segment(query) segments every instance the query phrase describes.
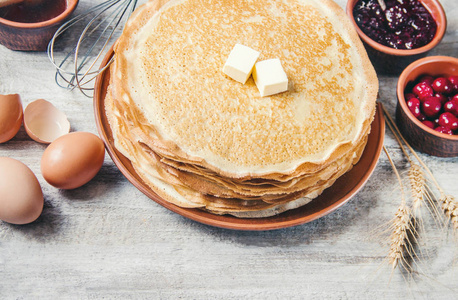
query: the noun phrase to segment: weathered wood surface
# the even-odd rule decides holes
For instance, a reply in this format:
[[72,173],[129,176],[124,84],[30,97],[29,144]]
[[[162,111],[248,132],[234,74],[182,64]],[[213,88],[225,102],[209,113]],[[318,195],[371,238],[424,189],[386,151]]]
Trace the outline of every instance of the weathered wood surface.
[[[426,239],[420,241],[423,250],[420,262],[421,274],[415,275],[413,280],[405,280],[405,274],[397,270],[392,273],[384,260],[388,250],[388,239],[386,235],[374,236],[374,230],[392,218],[400,202],[398,184],[386,157],[382,152],[377,168],[365,187],[348,203],[333,213],[313,222],[291,228],[265,232],[243,232],[214,228],[191,221],[169,211],[147,198],[125,179],[107,155],[100,173],[89,184],[72,191],[62,191],[52,187],[43,180],[40,170],[40,160],[45,147],[31,140],[22,127],[19,134],[9,142],[0,145],[0,155],[16,158],[28,165],[39,178],[45,197],[45,206],[42,216],[32,224],[20,226],[0,222],[0,299],[118,299],[135,298],[238,299],[247,298],[266,299],[287,298],[306,299],[399,299],[403,298],[428,299],[456,299],[458,290],[458,253],[457,242],[451,234],[437,228],[431,218],[425,217]],[[20,93],[25,105],[38,98],[48,99],[68,115],[73,131],[97,132],[94,120],[92,102],[78,92],[70,92],[57,87],[54,81],[54,72],[45,53],[14,52],[0,46],[0,93]],[[445,190],[458,198],[458,158],[439,158],[421,155]],[[441,44],[430,55],[442,54],[458,57],[458,3],[454,0],[441,0],[449,20],[447,34]],[[396,76],[381,76],[380,81],[380,99],[394,117]],[[408,165],[391,133],[387,131],[385,144],[399,169],[404,172]],[[78,11],[101,1],[82,1]],[[345,0],[338,0],[339,4],[344,8]]]

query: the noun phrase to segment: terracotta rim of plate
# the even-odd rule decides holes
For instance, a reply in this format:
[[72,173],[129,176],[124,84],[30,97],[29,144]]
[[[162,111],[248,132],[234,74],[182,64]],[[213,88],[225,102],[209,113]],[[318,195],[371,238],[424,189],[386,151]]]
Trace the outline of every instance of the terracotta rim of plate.
[[[109,79],[109,67],[97,76],[94,89],[94,110],[97,128],[100,136],[105,144],[107,151],[115,164],[121,172],[134,186],[151,199],[162,206],[182,216],[200,223],[220,228],[250,231],[260,231],[280,229],[304,224],[322,217],[334,211],[349,201],[365,184],[375,169],[382,149],[385,131],[385,123],[383,114],[380,104],[377,105],[375,118],[371,126],[371,132],[366,147],[360,160],[352,169],[341,177],[318,197],[311,202],[303,206],[271,217],[259,218],[238,218],[228,215],[217,215],[198,209],[183,208],[167,202],[152,191],[139,177],[128,160],[114,148],[112,133],[105,114],[104,100]],[[113,54],[113,49],[110,50],[102,61],[101,69],[109,62]],[[344,194],[334,199],[339,193]],[[348,187],[347,181],[353,183]]]

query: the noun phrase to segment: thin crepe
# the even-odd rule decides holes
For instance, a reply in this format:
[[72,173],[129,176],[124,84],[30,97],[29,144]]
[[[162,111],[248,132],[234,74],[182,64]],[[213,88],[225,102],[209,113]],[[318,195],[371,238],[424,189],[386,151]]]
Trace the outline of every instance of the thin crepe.
[[[364,149],[374,115],[378,81],[357,34],[341,9],[333,1],[297,0],[285,0],[239,1],[236,6],[232,1],[173,0],[169,1],[149,1],[133,14],[115,48],[115,60],[111,67],[110,88],[105,100],[107,114],[117,149],[130,159],[138,174],[162,198],[179,206],[205,209],[213,213],[228,213],[241,217],[263,217],[279,213],[308,203],[350,169],[359,159]],[[220,70],[234,43],[240,43],[261,51],[261,59],[279,57],[289,77],[290,85],[287,92],[269,97],[260,97],[252,79],[243,85],[228,78]]]

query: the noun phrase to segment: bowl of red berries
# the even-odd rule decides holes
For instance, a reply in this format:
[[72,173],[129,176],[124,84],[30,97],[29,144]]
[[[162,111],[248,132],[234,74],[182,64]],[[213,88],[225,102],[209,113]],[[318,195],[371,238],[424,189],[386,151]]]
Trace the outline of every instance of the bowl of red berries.
[[396,122],[403,136],[413,147],[421,152],[436,156],[447,157],[458,156],[458,58],[443,56],[430,56],[417,60],[411,64],[400,74],[397,85],[397,95]]
[[383,74],[399,74],[411,63],[423,57],[440,43],[446,31],[447,21],[443,8],[438,0],[348,0],[346,10],[348,15],[365,47],[369,57],[377,72]]

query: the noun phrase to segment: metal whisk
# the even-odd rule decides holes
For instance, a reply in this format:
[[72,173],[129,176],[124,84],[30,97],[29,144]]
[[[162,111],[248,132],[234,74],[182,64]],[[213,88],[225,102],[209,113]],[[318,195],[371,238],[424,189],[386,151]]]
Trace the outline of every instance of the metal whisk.
[[[122,29],[125,21],[135,9],[138,0],[108,0],[91,8],[63,24],[56,32],[48,45],[48,57],[56,69],[55,80],[58,85],[64,88],[71,89],[78,88],[86,97],[92,97],[93,88],[93,84],[97,75],[108,67],[111,62],[104,66],[98,68],[105,55],[111,46],[111,42],[121,30],[116,31],[118,28]],[[65,49],[62,51],[56,51],[56,39],[68,30],[78,27],[78,24],[82,25],[80,28],[86,24],[78,36],[78,39],[75,45],[74,41],[70,43],[75,46],[72,49]],[[57,56],[60,56],[60,61],[58,62]],[[75,33],[72,33],[72,37],[75,37]],[[61,52],[64,53],[62,58]]]

